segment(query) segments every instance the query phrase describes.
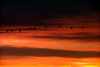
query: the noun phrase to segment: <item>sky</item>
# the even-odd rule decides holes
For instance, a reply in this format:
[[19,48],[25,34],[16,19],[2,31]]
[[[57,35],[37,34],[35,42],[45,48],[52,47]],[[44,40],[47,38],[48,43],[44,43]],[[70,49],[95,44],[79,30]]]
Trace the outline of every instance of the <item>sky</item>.
[[[0,3],[1,5],[1,14],[0,33],[0,66],[3,67],[100,67],[100,18],[100,13],[99,2],[96,0],[48,0],[4,0]],[[45,29],[45,24],[48,27],[46,28]],[[61,25],[61,28],[59,28],[59,25]],[[29,28],[32,28],[32,30],[29,30]],[[80,28],[83,26],[85,28]],[[21,33],[18,31],[21,30]],[[12,29],[13,31],[13,32],[11,31]],[[73,29],[70,28],[72,27]],[[35,26],[35,30],[34,28]],[[7,31],[8,29],[8,33]]]

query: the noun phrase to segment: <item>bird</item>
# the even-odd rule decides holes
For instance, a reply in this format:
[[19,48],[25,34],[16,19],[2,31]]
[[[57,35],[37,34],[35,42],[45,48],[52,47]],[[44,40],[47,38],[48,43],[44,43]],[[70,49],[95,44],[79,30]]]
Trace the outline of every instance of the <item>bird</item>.
[[70,28],[73,29],[73,27]]
[[31,30],[33,29],[29,27],[30,31]]
[[45,27],[46,28],[47,28],[46,24]]
[[59,28],[61,28],[61,25],[59,25]]
[[18,31],[21,33],[21,30]]
[[33,27],[34,30],[37,28]]
[[85,28],[83,26],[80,28]]
[[8,32],[8,30],[5,31]]
[[14,31],[12,30],[11,30],[12,32]]

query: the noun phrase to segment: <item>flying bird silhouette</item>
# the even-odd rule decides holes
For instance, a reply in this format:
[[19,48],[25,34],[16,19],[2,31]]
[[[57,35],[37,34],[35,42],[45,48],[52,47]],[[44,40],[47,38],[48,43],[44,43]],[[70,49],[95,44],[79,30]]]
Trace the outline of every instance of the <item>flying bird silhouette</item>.
[[30,31],[31,30],[33,29],[29,27]]
[[33,27],[34,30],[37,28]]
[[73,27],[69,27],[72,29],[73,29]]
[[[33,27],[33,29],[30,26],[28,30],[35,30],[37,28]],[[25,30],[25,29],[22,29],[20,30],[19,28],[19,31],[21,33],[21,30]],[[63,27],[61,25],[59,25],[59,28]],[[11,29],[11,32],[13,32],[15,30]],[[73,27],[70,27],[72,31],[73,30]],[[9,29],[6,30],[6,32],[9,32]],[[84,28],[84,26],[81,26],[82,29]],[[45,28],[47,28],[47,25],[45,25]],[[79,28],[79,27],[76,27],[76,28]],[[18,29],[17,29],[18,30]],[[27,30],[27,29],[26,29]]]
[[21,30],[18,31],[21,33]]
[[47,28],[46,24],[45,27],[46,28]]
[[8,32],[8,30],[5,31]]
[[10,30],[13,32],[15,30]]
[[83,26],[80,28],[85,28]]
[[59,25],[59,28],[61,28],[61,25]]

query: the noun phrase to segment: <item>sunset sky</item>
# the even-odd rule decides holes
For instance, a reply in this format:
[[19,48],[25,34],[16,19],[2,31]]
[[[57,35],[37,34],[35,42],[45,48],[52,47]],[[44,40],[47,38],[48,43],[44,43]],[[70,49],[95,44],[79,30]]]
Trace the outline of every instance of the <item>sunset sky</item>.
[[[96,1],[98,0],[3,0],[1,4],[2,6],[1,14],[2,12],[2,14],[0,26],[0,67],[100,67],[100,12],[99,3]],[[29,30],[29,27],[33,29],[33,30]],[[48,27],[46,28],[45,29],[45,24]],[[61,28],[59,28],[59,25],[61,25]],[[35,31],[33,28],[35,27],[36,28]],[[80,28],[83,26],[85,28]],[[73,29],[69,28],[72,27],[73,27]],[[21,33],[18,31],[21,30]],[[7,29],[8,31],[8,32],[6,31]],[[13,32],[10,31],[13,30]]]

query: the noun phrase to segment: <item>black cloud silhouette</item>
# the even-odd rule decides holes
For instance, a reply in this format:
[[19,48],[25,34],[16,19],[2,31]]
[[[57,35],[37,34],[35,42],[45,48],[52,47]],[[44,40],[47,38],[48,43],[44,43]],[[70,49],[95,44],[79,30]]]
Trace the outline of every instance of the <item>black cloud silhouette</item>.
[[100,52],[92,51],[76,51],[64,50],[52,49],[38,48],[28,48],[22,47],[24,48],[11,47],[7,46],[9,47],[5,46],[7,47],[1,46],[3,47],[0,47],[2,51],[1,55],[6,56],[31,56],[44,57],[58,57],[71,58],[91,58],[100,57]]

